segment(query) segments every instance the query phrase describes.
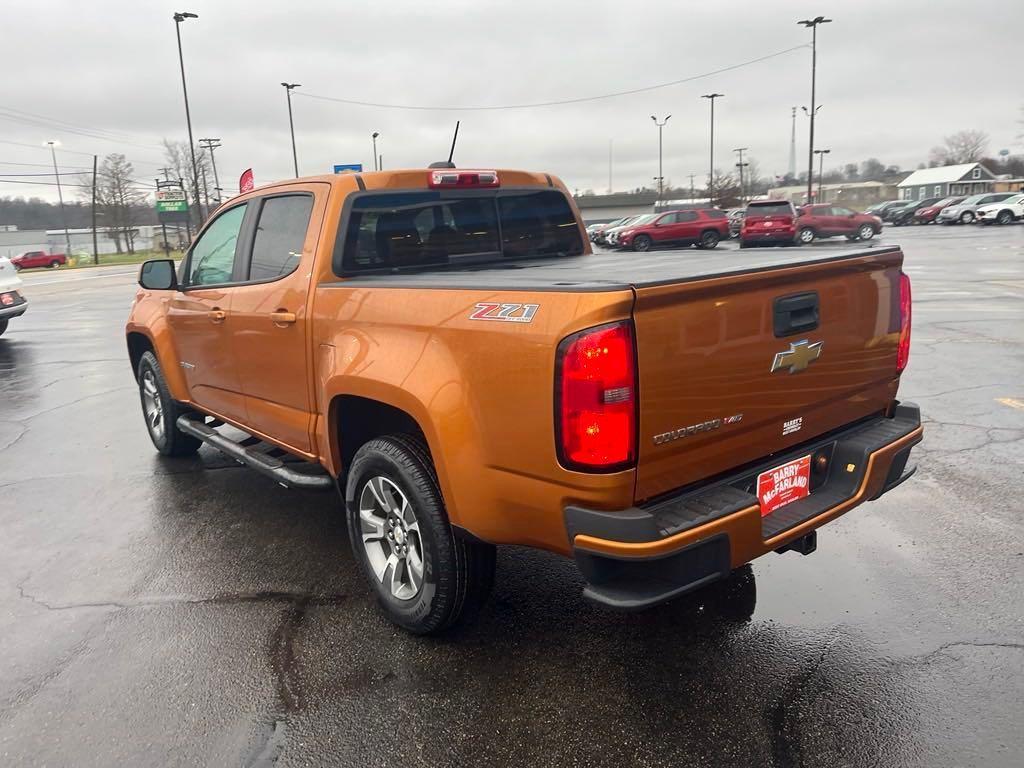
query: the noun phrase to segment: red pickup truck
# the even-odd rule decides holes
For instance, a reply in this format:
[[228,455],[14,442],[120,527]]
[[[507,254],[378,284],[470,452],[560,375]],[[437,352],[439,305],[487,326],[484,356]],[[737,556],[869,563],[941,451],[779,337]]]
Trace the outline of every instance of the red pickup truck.
[[67,264],[67,259],[65,254],[53,254],[42,251],[26,251],[11,257],[10,261],[17,270],[40,267],[56,268]]

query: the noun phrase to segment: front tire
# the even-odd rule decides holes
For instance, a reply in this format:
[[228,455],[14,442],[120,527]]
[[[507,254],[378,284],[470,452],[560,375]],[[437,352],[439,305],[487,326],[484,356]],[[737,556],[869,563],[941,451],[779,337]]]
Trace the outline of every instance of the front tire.
[[6,319],[0,319],[0,336],[2,336],[8,327],[9,319],[5,318]]
[[967,211],[961,214],[958,221],[962,224],[971,224],[974,222],[975,216],[973,212]]
[[814,230],[808,227],[804,227],[799,232],[797,238],[798,242],[802,245],[808,245],[814,242],[816,236]]
[[998,224],[1003,225],[1008,225],[1013,221],[1014,217],[1012,212],[1008,210],[1002,210],[997,216],[996,220]]
[[650,237],[646,235],[638,235],[633,239],[632,247],[634,251],[642,252],[646,252],[650,250],[653,244],[653,243]]
[[147,351],[141,356],[137,370],[137,377],[143,413],[151,440],[160,453],[167,456],[185,456],[195,454],[201,445],[200,440],[181,431],[177,426],[177,417],[188,411],[171,397],[160,365],[153,352]]
[[858,230],[857,235],[858,239],[864,241],[869,241],[874,237],[875,233],[874,228],[869,224],[862,224]]
[[493,586],[496,553],[494,545],[468,541],[456,535],[450,525],[429,452],[420,439],[406,435],[393,435],[373,439],[360,448],[353,459],[346,484],[346,513],[351,545],[385,615],[394,623],[417,635],[441,632],[481,606]]
[[57,260],[51,260],[49,264],[49,268],[53,269],[59,267],[61,263]]

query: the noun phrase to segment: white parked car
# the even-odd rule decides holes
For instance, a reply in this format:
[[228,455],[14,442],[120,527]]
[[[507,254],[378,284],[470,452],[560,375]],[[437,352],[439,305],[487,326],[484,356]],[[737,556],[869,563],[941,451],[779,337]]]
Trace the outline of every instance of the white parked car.
[[0,336],[6,331],[10,319],[22,315],[26,311],[28,303],[20,291],[23,282],[18,275],[16,269],[8,258],[0,256]]
[[980,223],[989,224],[994,222],[1000,224],[1009,224],[1024,218],[1024,194],[1019,194],[1001,201],[980,206],[976,211],[977,218]]

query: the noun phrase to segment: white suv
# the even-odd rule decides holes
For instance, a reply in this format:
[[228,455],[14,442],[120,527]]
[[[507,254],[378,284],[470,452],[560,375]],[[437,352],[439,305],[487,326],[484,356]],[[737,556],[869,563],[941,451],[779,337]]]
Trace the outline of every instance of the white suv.
[[1008,224],[1024,218],[1024,194],[1019,194],[1001,201],[980,206],[975,211],[979,223],[989,224],[994,222],[1000,224]]

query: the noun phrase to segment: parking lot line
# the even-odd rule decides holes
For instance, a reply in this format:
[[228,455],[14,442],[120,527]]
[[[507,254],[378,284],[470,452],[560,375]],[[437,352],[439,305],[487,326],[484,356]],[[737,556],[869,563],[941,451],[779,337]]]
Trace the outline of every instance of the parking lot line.
[[1010,407],[1015,409],[1024,410],[1024,401],[1012,398],[997,398],[996,401],[1002,404]]

